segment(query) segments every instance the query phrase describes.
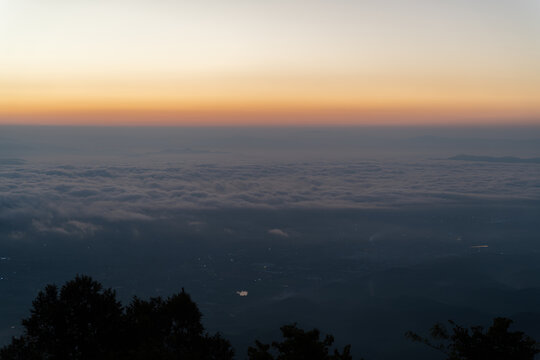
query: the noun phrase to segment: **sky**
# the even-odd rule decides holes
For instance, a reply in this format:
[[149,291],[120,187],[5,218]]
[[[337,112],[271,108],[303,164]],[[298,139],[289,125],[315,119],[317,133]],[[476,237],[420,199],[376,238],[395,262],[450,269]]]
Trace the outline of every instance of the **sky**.
[[451,0],[443,1],[423,0],[333,1],[311,0],[148,1],[136,0],[0,0],[0,124],[135,125],[279,125],[494,124],[540,124],[540,0]]

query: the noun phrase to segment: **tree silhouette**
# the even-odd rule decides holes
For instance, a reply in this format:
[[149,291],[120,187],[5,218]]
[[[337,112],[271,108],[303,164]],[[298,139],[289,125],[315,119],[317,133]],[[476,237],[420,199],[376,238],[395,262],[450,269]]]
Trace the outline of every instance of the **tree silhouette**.
[[121,326],[122,316],[122,309],[112,290],[104,290],[102,285],[85,276],[77,276],[74,280],[67,282],[58,292],[58,287],[54,285],[48,285],[41,291],[33,302],[30,317],[21,321],[26,331],[23,336],[13,341],[11,345],[3,349],[0,353],[1,359],[78,359],[107,358],[117,347],[116,343]]
[[321,341],[319,330],[315,329],[307,331],[298,328],[296,324],[281,326],[282,335],[284,339],[281,343],[273,341],[271,345],[262,343],[258,341],[255,342],[255,347],[249,347],[248,352],[248,356],[249,360],[351,360],[350,349],[350,345],[345,346],[341,354],[336,348],[333,354],[330,354],[330,348],[334,341],[333,335],[327,335]]
[[436,343],[429,339],[421,336],[413,332],[407,332],[406,336],[413,341],[421,342],[446,354],[448,360],[483,360],[487,359],[492,360],[533,360],[536,354],[540,352],[537,341],[519,331],[512,332],[508,331],[512,321],[511,319],[499,317],[493,320],[493,323],[485,332],[483,327],[479,326],[474,326],[468,329],[449,321],[452,327],[450,331],[442,324],[435,324],[431,329],[430,333],[431,337]]
[[234,354],[228,341],[224,339],[218,334],[211,336],[205,333],[201,321],[202,315],[196,305],[182,288],[181,293],[172,296],[165,300],[161,298],[153,298],[148,301],[135,298],[126,310],[128,335],[131,344],[128,359],[232,359]]
[[46,360],[149,359],[225,360],[232,359],[234,354],[229,342],[218,334],[211,336],[205,332],[201,322],[201,314],[197,306],[183,289],[181,293],[173,295],[165,300],[160,297],[154,298],[147,301],[135,298],[125,310],[116,299],[116,293],[110,289],[104,289],[102,285],[87,276],[79,276],[66,283],[60,290],[54,285],[48,285],[41,291],[33,302],[30,317],[22,321],[25,330],[23,335],[13,339],[12,343],[0,350],[0,360]]

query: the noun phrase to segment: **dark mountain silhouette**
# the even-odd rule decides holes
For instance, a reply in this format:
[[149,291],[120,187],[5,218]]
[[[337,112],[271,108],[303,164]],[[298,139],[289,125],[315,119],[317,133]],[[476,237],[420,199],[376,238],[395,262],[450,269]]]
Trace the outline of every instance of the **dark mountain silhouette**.
[[508,156],[501,157],[485,156],[468,155],[464,154],[461,154],[448,158],[448,160],[473,161],[476,162],[485,162],[508,163],[531,163],[540,164],[540,158],[523,158]]
[[[229,341],[217,333],[212,335],[206,332],[201,321],[202,315],[197,305],[184,290],[167,298],[156,297],[145,300],[135,297],[125,308],[116,298],[116,293],[87,276],[78,276],[59,288],[54,285],[47,285],[37,296],[33,302],[30,316],[22,321],[24,332],[21,336],[13,338],[10,344],[0,349],[0,360],[67,360],[128,359],[141,360],[145,359],[168,360],[178,359],[197,360],[230,360],[234,358],[234,352]],[[431,340],[409,331],[406,335],[411,340],[423,343],[444,353],[448,360],[533,360],[540,350],[536,341],[521,331],[509,331],[512,320],[505,318],[495,318],[492,326],[485,330],[480,326],[466,328],[451,322],[451,330],[438,323],[431,330]],[[335,338],[331,335],[325,335],[322,339],[319,329],[305,331],[295,324],[281,326],[282,340],[267,344],[257,341],[247,350],[248,360],[352,360],[349,344],[341,350],[332,347]]]

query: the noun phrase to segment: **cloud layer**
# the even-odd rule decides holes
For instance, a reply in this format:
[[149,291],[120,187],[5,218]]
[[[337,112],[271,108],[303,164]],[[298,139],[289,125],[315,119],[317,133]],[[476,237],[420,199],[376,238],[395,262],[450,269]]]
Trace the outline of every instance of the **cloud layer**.
[[[49,217],[60,216],[76,222],[89,216],[113,220],[131,219],[146,220],[180,209],[259,208],[367,208],[460,202],[478,199],[540,199],[540,167],[533,164],[470,163],[442,160],[425,160],[420,161],[356,161],[328,162],[324,161],[255,163],[250,164],[188,163],[174,166],[153,164],[150,160],[139,166],[63,163],[5,163],[0,166],[0,218],[14,218],[21,215],[37,218],[37,226],[45,226]],[[96,231],[81,221],[68,225],[74,231]]]

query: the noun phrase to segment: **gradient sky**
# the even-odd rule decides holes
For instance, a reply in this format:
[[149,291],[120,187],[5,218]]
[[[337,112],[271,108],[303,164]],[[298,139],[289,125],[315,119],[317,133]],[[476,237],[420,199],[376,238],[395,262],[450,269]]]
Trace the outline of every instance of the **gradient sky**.
[[200,0],[196,1],[168,0],[0,0],[0,123],[19,124],[177,124],[181,125],[276,124],[371,124],[540,123],[540,0],[365,0]]

